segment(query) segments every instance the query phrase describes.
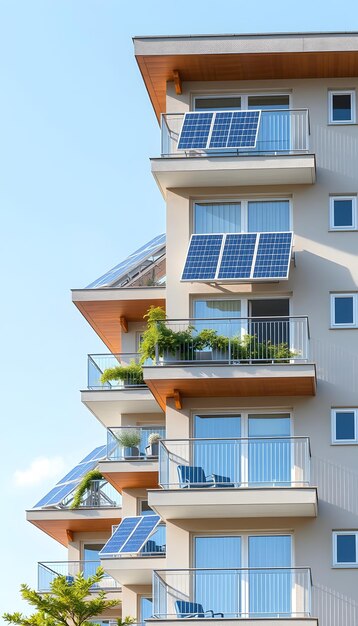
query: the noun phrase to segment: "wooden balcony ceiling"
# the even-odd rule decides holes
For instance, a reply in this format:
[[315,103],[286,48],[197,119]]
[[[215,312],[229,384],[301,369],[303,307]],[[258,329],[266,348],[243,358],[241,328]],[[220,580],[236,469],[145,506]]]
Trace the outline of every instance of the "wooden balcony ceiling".
[[[73,298],[73,302],[97,334],[112,353],[121,353],[121,332],[123,328],[121,324],[121,318],[125,319],[127,323],[134,322],[144,322],[143,318],[150,306],[160,306],[165,308],[165,298],[156,296],[163,295],[155,292],[144,298],[134,290],[126,298],[121,289],[122,294],[117,293],[117,299],[105,299],[101,300],[88,298],[88,300],[77,299],[75,292]],[[91,291],[96,295],[96,290]],[[138,299],[133,298],[138,295]]]
[[358,62],[357,33],[343,34],[318,33],[314,34],[262,35],[177,37],[147,38],[134,38],[137,61],[145,84],[158,119],[161,113],[166,113],[166,90],[168,81],[174,82],[177,93],[181,93],[182,83],[188,81],[231,81],[344,77],[354,77],[358,75]]
[[113,524],[117,524],[122,520],[118,516],[118,509],[109,508],[101,510],[91,509],[71,511],[66,509],[56,509],[27,511],[27,520],[67,548],[69,542],[73,540],[73,533],[80,532],[108,532],[108,538],[111,534],[111,529]]
[[99,463],[99,470],[105,478],[117,491],[121,492],[126,489],[143,488],[158,488],[158,460],[116,461],[107,460]]

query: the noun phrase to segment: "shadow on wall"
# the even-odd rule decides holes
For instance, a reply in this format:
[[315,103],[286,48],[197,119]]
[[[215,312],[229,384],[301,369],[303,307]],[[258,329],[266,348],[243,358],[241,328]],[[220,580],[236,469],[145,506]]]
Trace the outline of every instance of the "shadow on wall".
[[[311,131],[311,144],[317,156],[317,166],[333,172],[339,174],[356,179],[357,174],[356,167],[358,156],[358,139],[356,133],[352,134],[350,128],[341,129],[336,126],[335,127],[313,124]],[[346,158],[341,158],[343,153]]]
[[[358,516],[358,474],[350,469],[317,457],[312,457],[311,462],[312,480],[318,487],[319,498],[328,503],[344,510]],[[358,626],[358,619],[356,625]]]
[[354,600],[329,588],[322,585],[313,585],[312,592],[312,614],[319,617],[319,623],[323,626],[357,626],[358,622],[358,603]]
[[[352,345],[352,350],[348,350],[340,347],[336,344],[326,342],[311,336],[310,347],[310,355],[312,360],[316,363],[317,371],[317,378],[333,385],[338,386],[350,392],[356,388],[358,377],[358,356]],[[337,367],[337,363],[344,364],[344,367]],[[337,338],[337,331],[332,331]]]

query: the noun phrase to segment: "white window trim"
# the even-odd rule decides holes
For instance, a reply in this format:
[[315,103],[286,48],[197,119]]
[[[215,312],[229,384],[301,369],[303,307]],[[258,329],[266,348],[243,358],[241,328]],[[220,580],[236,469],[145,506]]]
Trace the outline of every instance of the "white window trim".
[[241,208],[241,228],[240,233],[248,234],[248,206],[250,202],[288,202],[289,206],[289,231],[293,231],[293,207],[292,198],[288,197],[251,197],[249,198],[224,198],[194,199],[192,200],[191,215],[191,234],[195,234],[195,205],[226,204],[240,204]]
[[[358,293],[346,293],[342,292],[340,293],[331,293],[331,328],[337,329],[338,328],[357,328],[358,326],[357,314],[358,302]],[[350,296],[353,300],[353,323],[335,323],[335,300],[339,298],[346,298]]]
[[240,92],[242,91],[234,92],[219,92],[216,90],[211,91],[201,92],[191,94],[191,110],[195,111],[195,99],[230,98],[234,97],[241,98],[241,110],[248,110],[248,97],[268,96],[266,97],[275,96],[283,96],[288,97],[289,104],[288,106],[288,110],[292,109],[292,94],[288,91],[251,91],[253,92],[248,91]]
[[[356,124],[356,97],[355,90],[341,90],[328,90],[328,123],[331,125],[339,125]],[[333,95],[345,95],[348,94],[351,96],[351,120],[337,120],[339,121],[333,119]]]
[[[335,231],[348,231],[357,230],[357,197],[353,195],[344,195],[340,196],[330,196],[330,230]],[[352,225],[335,226],[334,221],[334,204],[336,200],[352,200]]]
[[[358,568],[358,530],[341,530],[339,531],[333,531],[332,536],[333,565],[334,568]],[[356,562],[350,562],[342,563],[337,561],[337,537],[341,535],[355,535],[356,543]]]
[[[358,445],[358,408],[348,407],[340,408],[333,408],[331,411],[331,423],[332,431],[331,429],[332,437],[332,445]],[[354,412],[354,427],[355,435],[354,439],[336,439],[336,418],[338,413]]]

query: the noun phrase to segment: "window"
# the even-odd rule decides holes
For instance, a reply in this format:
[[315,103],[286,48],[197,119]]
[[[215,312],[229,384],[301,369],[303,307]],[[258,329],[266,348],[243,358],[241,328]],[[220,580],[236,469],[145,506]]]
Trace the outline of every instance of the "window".
[[357,327],[357,311],[358,293],[352,294],[331,294],[331,326],[334,328],[353,328]]
[[345,91],[329,91],[329,124],[344,124],[355,123],[355,91],[351,90]]
[[355,196],[335,196],[330,198],[330,228],[333,230],[353,230],[357,229],[357,204]]
[[333,533],[333,563],[334,567],[358,567],[358,530],[353,531],[337,531]]
[[255,200],[251,201],[243,200],[235,202],[203,203],[195,203],[193,210],[193,234],[228,233],[251,232],[276,232],[289,231],[291,226],[290,207],[290,202],[287,198],[282,200]]
[[358,443],[358,409],[348,408],[342,409],[332,409],[332,443],[341,444],[354,444]]

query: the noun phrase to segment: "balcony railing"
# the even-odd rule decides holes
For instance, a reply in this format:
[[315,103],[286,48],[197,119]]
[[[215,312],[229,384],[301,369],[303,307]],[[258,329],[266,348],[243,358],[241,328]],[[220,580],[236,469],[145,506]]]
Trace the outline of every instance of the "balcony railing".
[[162,619],[181,619],[193,617],[240,618],[302,618],[310,616],[311,598],[311,575],[309,568],[238,568],[236,569],[200,569],[178,570],[158,570],[153,572],[153,616]]
[[141,375],[135,372],[129,372],[124,379],[115,379],[104,382],[101,381],[101,377],[104,371],[108,369],[126,367],[133,363],[138,364],[140,357],[137,353],[124,353],[120,354],[94,354],[88,355],[88,378],[87,387],[92,390],[105,389],[128,389],[146,387]]
[[178,142],[184,118],[184,113],[170,113],[162,115],[161,132],[161,157],[184,157],[230,155],[242,156],[255,155],[303,154],[309,152],[309,113],[307,109],[295,110],[262,110],[261,115],[261,120],[255,149],[220,149],[208,150],[200,149],[178,150]]
[[159,335],[163,334],[163,340],[159,340],[155,347],[155,365],[194,364],[211,363],[233,365],[256,363],[294,363],[307,362],[309,357],[309,330],[308,319],[305,315],[297,317],[287,317],[263,318],[259,317],[243,318],[222,318],[210,319],[202,318],[179,320],[170,319],[157,322]]
[[156,434],[160,439],[164,439],[165,435],[165,430],[162,425],[155,426],[135,427],[128,426],[107,428],[107,458],[110,460],[119,461],[132,460],[130,461],[141,460],[139,461],[157,459],[159,454],[159,444],[158,440],[151,444],[149,441],[150,436]]
[[[51,583],[59,576],[65,576],[67,581],[71,582],[78,574],[82,572],[86,578],[95,574],[97,569],[100,565],[100,561],[65,561],[61,562],[42,562],[38,563],[38,592],[49,592],[51,589]],[[120,586],[118,582],[106,573],[101,581],[91,587],[91,592],[95,593],[101,590],[120,590]]]
[[[92,480],[83,495],[78,508],[95,508],[116,507],[120,506],[121,500],[121,496],[110,483],[103,479],[101,480]],[[74,498],[75,490],[65,499],[61,505],[64,508],[70,508]]]
[[302,487],[310,485],[310,450],[309,439],[305,437],[288,437],[254,438],[168,440],[160,441],[159,484],[163,489],[214,488],[257,488]]

